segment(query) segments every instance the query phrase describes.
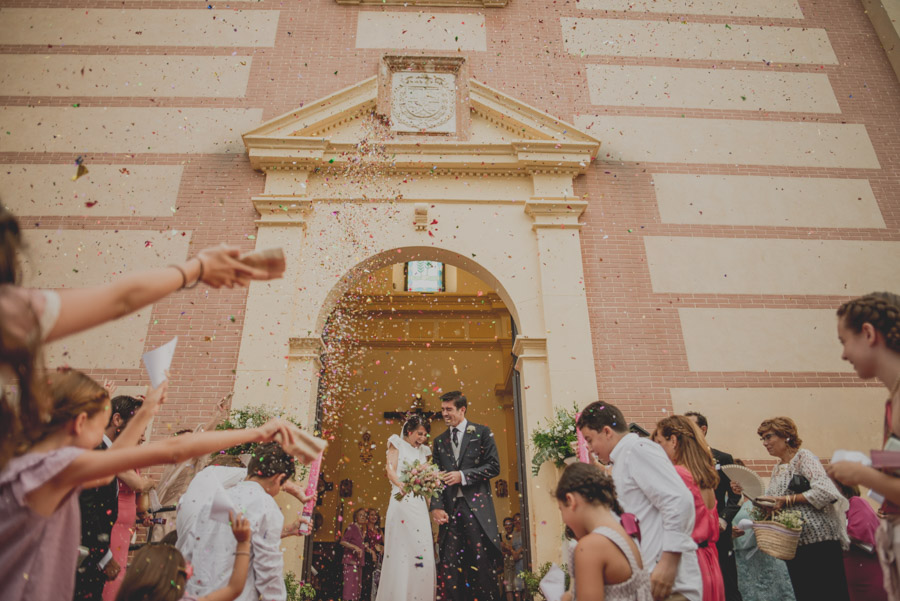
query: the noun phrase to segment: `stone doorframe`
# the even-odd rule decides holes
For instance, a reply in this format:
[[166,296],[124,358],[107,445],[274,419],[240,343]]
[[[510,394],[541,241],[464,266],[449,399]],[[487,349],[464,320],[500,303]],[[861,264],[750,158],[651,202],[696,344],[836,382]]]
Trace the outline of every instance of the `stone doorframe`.
[[[382,108],[377,77],[373,77],[266,123],[243,136],[252,166],[266,174],[265,192],[251,200],[259,213],[256,248],[283,247],[289,264],[283,280],[253,283],[249,291],[236,377],[234,406],[263,405],[281,409],[309,424],[315,420],[323,326],[336,303],[360,276],[395,263],[427,259],[450,263],[479,277],[496,291],[508,308],[520,331],[513,345],[521,380],[524,439],[558,407],[582,406],[598,398],[583,272],[579,220],[589,201],[573,195],[573,179],[586,171],[601,143],[580,130],[468,78],[462,109],[469,120],[467,131],[458,136],[411,135],[384,141],[386,160],[376,166],[375,181],[364,181],[352,170],[362,121]],[[527,476],[534,564],[559,559],[561,519],[550,495],[559,473],[552,465],[545,465],[537,477]]]

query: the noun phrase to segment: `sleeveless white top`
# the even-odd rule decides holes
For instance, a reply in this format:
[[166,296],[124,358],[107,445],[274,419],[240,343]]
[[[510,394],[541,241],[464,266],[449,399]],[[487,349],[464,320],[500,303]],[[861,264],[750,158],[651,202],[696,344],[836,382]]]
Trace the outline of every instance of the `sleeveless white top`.
[[609,527],[601,527],[594,529],[593,533],[599,534],[607,538],[617,546],[627,558],[632,571],[631,577],[624,582],[615,584],[608,584],[604,586],[605,596],[606,601],[652,601],[650,578],[649,573],[644,569],[638,566],[637,562],[632,552],[631,547],[619,533]]
[[[394,434],[388,440],[388,447],[392,446],[398,449],[399,453],[397,468],[397,473],[400,477],[406,467],[411,465],[417,460],[421,463],[425,463],[431,454],[431,450],[428,446],[423,444],[418,447],[414,447],[398,435]],[[392,495],[401,492],[396,486],[392,484]]]

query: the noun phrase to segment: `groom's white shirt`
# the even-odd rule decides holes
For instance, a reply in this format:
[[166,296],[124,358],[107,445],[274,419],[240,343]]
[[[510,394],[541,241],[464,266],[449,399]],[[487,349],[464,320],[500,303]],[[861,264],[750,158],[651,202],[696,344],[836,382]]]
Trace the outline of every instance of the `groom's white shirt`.
[[[452,432],[450,432],[451,442],[451,446],[453,450],[455,459],[456,459],[458,463],[462,442],[469,422],[465,418],[457,425],[450,430],[456,429],[458,432],[458,443],[460,444],[454,446],[452,442]],[[467,484],[465,474],[459,469],[461,476],[461,486],[465,486]],[[457,496],[462,496],[461,490]]]

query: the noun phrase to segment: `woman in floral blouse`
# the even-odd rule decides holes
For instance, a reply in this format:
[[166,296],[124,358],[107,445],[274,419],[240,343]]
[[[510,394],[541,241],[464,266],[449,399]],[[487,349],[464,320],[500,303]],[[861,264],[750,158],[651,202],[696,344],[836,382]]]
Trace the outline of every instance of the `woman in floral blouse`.
[[818,458],[808,450],[800,449],[801,443],[796,424],[788,417],[777,417],[762,422],[757,431],[768,454],[780,459],[774,469],[765,496],[756,498],[758,502],[771,512],[794,508],[799,511],[804,522],[795,559],[786,562],[797,601],[818,600],[849,601],[841,547],[848,542],[845,526],[840,517],[846,509],[846,501],[827,475]]

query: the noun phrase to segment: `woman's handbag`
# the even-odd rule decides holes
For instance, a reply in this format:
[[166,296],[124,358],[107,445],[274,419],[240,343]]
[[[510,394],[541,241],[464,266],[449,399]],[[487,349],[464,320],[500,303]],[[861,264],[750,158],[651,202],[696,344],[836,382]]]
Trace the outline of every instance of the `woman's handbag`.
[[792,494],[801,494],[811,489],[810,481],[804,476],[800,474],[795,474],[790,481],[786,491]]

